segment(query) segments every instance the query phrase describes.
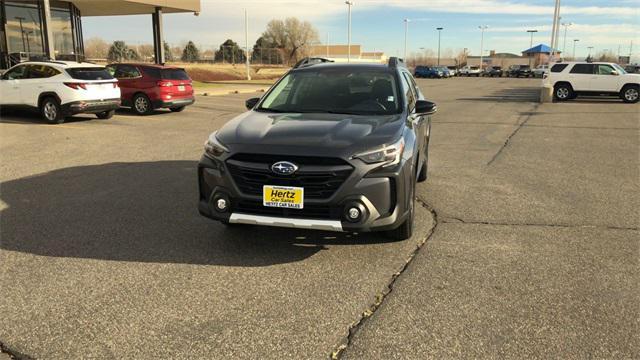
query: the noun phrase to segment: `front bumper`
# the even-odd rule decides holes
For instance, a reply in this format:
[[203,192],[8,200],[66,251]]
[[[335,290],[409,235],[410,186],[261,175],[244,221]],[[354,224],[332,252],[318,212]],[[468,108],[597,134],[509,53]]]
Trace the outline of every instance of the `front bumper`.
[[94,100],[82,101],[78,101],[72,102],[62,105],[63,113],[71,115],[81,113],[99,113],[101,112],[115,110],[119,108],[121,104],[120,98],[116,98],[114,99]]
[[163,108],[182,107],[192,105],[195,101],[195,97],[191,97],[189,98],[181,98],[170,100],[157,100],[152,102],[154,108]]
[[[409,215],[408,184],[412,184],[410,162],[403,161],[393,170],[371,173],[367,167],[355,166],[353,172],[330,197],[322,199],[304,199],[304,209],[300,210],[269,208],[262,206],[262,196],[248,195],[240,191],[225,162],[211,159],[203,155],[198,167],[199,191],[200,196],[198,208],[201,215],[221,222],[331,231],[362,232],[391,230],[397,228]],[[348,221],[346,214],[347,209],[355,206],[362,210],[362,217],[356,222]],[[216,210],[215,201],[222,196],[229,202],[228,210],[224,211]]]

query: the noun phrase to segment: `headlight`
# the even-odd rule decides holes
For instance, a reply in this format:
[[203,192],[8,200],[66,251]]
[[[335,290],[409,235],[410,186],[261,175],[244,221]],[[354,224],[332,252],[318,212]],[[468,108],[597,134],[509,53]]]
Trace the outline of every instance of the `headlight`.
[[211,158],[215,158],[221,156],[224,152],[229,152],[228,148],[223,145],[216,137],[217,132],[215,132],[210,135],[208,139],[204,145],[205,155]]
[[374,164],[379,163],[386,167],[398,164],[402,156],[405,144],[403,137],[400,140],[393,144],[385,146],[383,148],[359,154],[353,156],[353,157],[361,160],[368,164]]

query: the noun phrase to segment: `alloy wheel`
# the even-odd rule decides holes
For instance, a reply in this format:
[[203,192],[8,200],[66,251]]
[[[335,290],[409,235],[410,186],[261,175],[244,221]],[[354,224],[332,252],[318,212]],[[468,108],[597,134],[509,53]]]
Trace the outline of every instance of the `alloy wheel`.
[[639,92],[638,89],[634,88],[630,88],[626,90],[624,94],[626,100],[631,101],[635,101],[637,100],[639,96]]
[[141,113],[144,113],[148,111],[149,105],[147,101],[144,97],[140,96],[137,99],[136,97],[135,103],[134,105],[137,111]]
[[44,114],[47,120],[52,121],[56,120],[57,114],[57,108],[55,104],[50,101],[49,101],[45,103],[44,108]]
[[556,94],[559,99],[567,99],[569,96],[569,89],[565,87],[561,87],[557,89]]

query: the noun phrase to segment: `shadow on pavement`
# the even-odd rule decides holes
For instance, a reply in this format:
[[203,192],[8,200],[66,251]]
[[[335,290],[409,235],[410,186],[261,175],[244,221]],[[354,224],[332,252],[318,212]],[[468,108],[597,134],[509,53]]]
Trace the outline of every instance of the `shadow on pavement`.
[[[52,125],[45,121],[36,109],[22,108],[2,108],[0,111],[0,123],[17,124],[37,124]],[[65,123],[81,122],[90,120],[101,121],[109,121],[107,120],[101,120],[92,114],[79,114],[65,119]]]
[[303,260],[333,244],[367,244],[387,241],[380,235],[355,235],[287,229],[241,226],[228,227],[200,216],[197,210],[197,192],[196,161],[160,161],[137,163],[113,163],[101,165],[66,168],[30,177],[0,183],[0,198],[4,204],[0,213],[0,248],[44,256],[98,259],[104,260],[237,266],[264,266]]
[[517,88],[501,89],[485,96],[466,98],[459,98],[456,100],[482,101],[497,102],[539,102],[540,96],[540,87],[523,87]]

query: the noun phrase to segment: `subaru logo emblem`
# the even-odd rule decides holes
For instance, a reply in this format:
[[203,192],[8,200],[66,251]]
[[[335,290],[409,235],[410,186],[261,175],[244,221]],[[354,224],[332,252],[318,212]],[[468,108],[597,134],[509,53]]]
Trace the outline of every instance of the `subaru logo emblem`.
[[273,172],[280,175],[290,175],[294,173],[298,170],[298,166],[290,162],[285,161],[281,161],[273,164],[271,167],[272,172]]

